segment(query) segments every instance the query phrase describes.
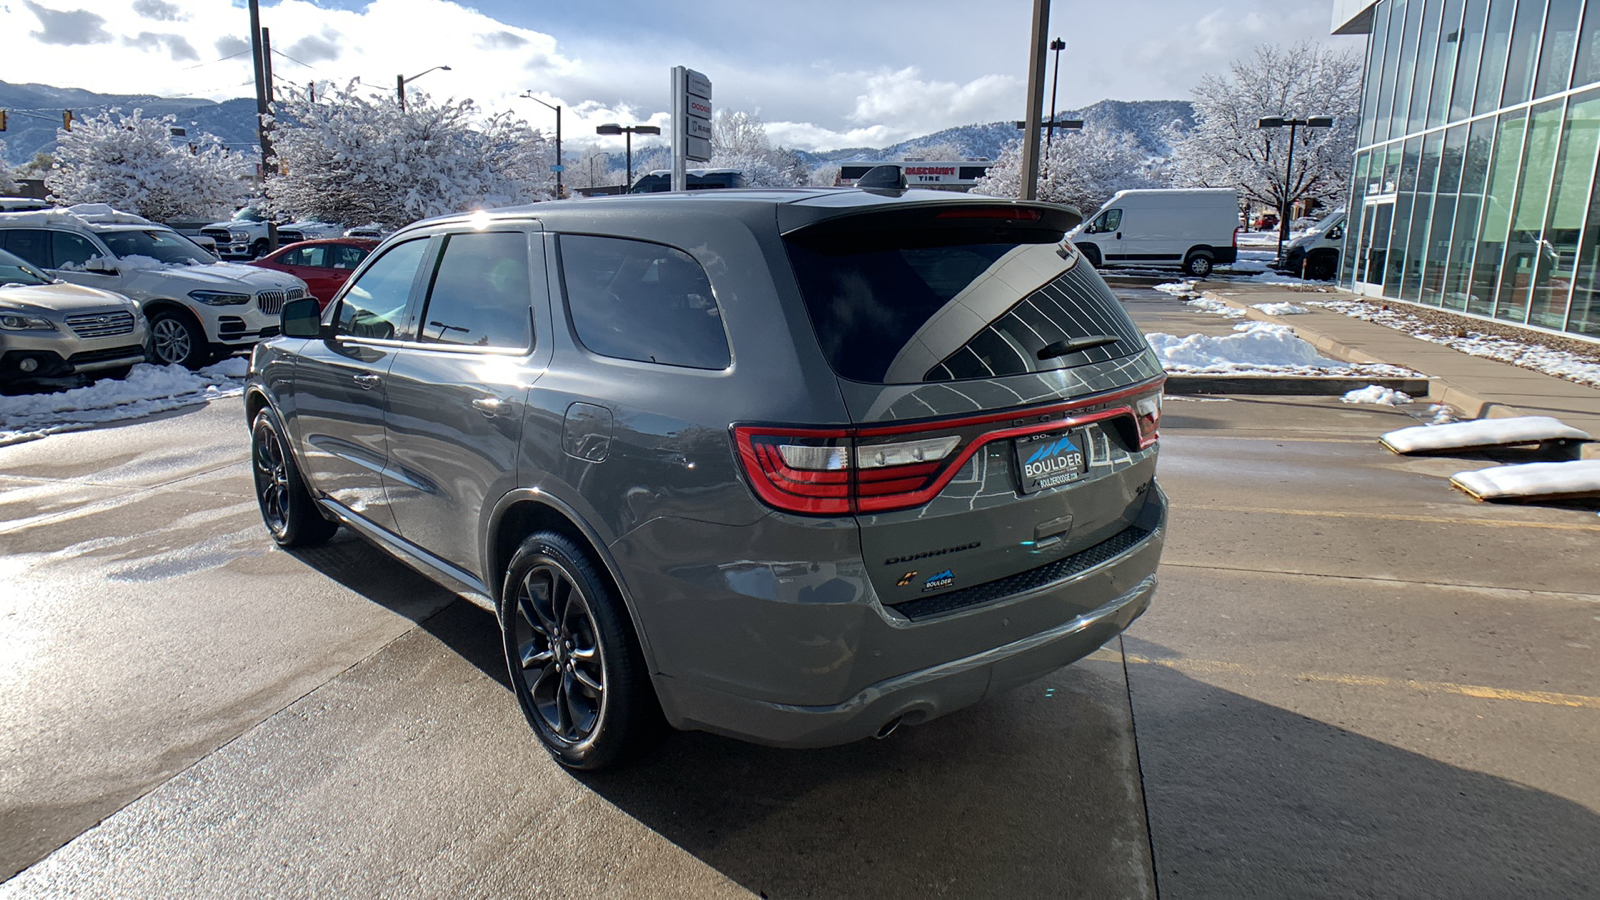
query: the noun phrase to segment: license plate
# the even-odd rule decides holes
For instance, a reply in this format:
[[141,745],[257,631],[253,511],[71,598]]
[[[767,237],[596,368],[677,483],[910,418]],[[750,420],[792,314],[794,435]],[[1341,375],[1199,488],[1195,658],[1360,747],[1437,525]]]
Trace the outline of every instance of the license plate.
[[1016,439],[1014,446],[1018,470],[1021,474],[1022,493],[1028,494],[1068,484],[1082,479],[1087,474],[1089,459],[1087,435],[1081,428],[1065,431],[1035,435]]

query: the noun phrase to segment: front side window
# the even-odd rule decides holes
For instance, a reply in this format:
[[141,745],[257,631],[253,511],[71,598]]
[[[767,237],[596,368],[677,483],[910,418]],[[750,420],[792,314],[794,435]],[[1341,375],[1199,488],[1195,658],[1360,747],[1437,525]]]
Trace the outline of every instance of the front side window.
[[327,249],[326,245],[313,245],[294,249],[287,253],[281,258],[280,262],[285,265],[307,267],[326,267],[325,257]]
[[411,288],[428,243],[428,238],[418,238],[393,247],[361,274],[342,298],[336,320],[338,333],[354,337],[393,339],[399,335]]
[[104,255],[93,243],[80,235],[67,232],[52,232],[52,244],[55,268],[82,268],[87,261]]
[[531,343],[531,299],[527,239],[522,232],[452,234],[447,237],[417,335],[422,342],[505,349],[527,349]]
[[1110,233],[1119,230],[1122,218],[1122,211],[1118,209],[1111,209],[1100,214],[1085,231],[1091,234]]
[[720,315],[706,272],[694,258],[682,251],[663,245],[638,240],[580,235],[561,235],[558,243],[565,292],[573,326],[582,345],[595,353],[610,357],[702,369],[725,369],[732,359]]

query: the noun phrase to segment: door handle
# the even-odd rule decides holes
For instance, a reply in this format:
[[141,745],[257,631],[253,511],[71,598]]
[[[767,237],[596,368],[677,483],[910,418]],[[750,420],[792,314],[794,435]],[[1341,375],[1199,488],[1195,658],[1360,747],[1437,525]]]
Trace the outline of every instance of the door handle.
[[498,398],[489,397],[473,399],[470,404],[487,418],[493,418],[502,412],[506,404]]
[[378,375],[370,374],[358,374],[353,376],[353,380],[365,390],[369,390],[379,384],[381,380]]
[[1122,240],[1122,234],[1119,230],[1115,236],[1117,240]]

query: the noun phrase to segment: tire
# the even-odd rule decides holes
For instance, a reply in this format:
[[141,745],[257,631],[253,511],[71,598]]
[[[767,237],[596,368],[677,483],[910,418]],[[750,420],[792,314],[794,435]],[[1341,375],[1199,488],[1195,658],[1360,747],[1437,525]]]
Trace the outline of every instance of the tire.
[[282,425],[268,406],[257,413],[251,428],[252,468],[257,499],[265,525],[277,544],[285,549],[320,545],[328,541],[338,529],[338,523],[325,519],[305,486],[285,439]]
[[180,364],[190,369],[197,369],[206,365],[210,357],[210,349],[203,331],[191,317],[172,309],[164,309],[151,316],[149,324],[151,361],[158,365]]
[[1212,255],[1207,251],[1199,251],[1190,254],[1185,261],[1184,266],[1185,273],[1196,278],[1204,278],[1212,272],[1213,264]]
[[1093,268],[1098,269],[1102,267],[1102,259],[1098,247],[1091,245],[1086,245],[1078,248],[1080,252]]
[[1305,269],[1305,277],[1312,280],[1319,280],[1324,281],[1331,280],[1336,276],[1338,267],[1338,252],[1329,250],[1315,253],[1309,256]]
[[268,250],[268,242],[264,239],[255,241],[250,247],[250,259],[258,259],[266,254]]
[[524,539],[508,566],[500,606],[500,622],[510,681],[524,715],[544,746],[561,765],[575,771],[596,771],[616,764],[656,745],[667,729],[624,605],[581,547],[560,532],[542,531]]

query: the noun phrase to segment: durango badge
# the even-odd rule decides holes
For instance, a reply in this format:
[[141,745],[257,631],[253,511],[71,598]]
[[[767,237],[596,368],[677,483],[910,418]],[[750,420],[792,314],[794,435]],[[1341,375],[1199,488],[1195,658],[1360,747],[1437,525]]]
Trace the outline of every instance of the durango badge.
[[924,592],[945,588],[953,586],[954,579],[952,570],[947,569],[931,577],[926,581],[922,590]]

